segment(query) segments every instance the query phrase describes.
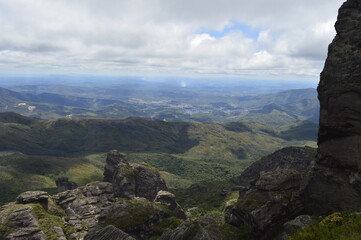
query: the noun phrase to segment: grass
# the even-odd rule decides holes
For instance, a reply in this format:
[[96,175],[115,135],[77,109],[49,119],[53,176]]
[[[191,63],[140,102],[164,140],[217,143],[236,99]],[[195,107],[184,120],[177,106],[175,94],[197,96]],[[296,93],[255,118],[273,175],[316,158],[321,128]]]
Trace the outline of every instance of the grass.
[[361,239],[361,215],[356,213],[334,213],[325,217],[320,221],[304,230],[299,230],[293,235],[288,237],[287,240],[309,240],[313,239],[324,240],[345,240],[343,239],[352,240],[357,240]]

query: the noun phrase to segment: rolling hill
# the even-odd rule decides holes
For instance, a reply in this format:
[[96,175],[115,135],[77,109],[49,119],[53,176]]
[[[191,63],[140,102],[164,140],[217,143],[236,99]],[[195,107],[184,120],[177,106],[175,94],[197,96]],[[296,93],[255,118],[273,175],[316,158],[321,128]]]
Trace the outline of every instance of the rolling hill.
[[[34,86],[34,90],[25,91],[32,86],[16,87],[26,92],[17,92],[6,89],[0,87],[0,112],[13,111],[28,116],[44,119],[55,119],[67,116],[102,118],[111,118],[115,119],[131,117],[141,117],[152,118],[174,122],[190,121],[209,122],[232,122],[246,119],[259,122],[268,126],[278,127],[305,120],[318,122],[319,106],[315,89],[298,89],[263,95],[254,95],[248,96],[232,94],[220,93],[213,89],[211,92],[202,91],[198,92],[194,89],[189,88],[176,91],[173,87],[165,86],[151,85],[146,88],[136,85],[130,85],[123,88],[107,89],[89,89],[85,87],[53,86],[53,88],[45,88],[44,90],[58,91],[63,94],[42,92],[40,86]],[[63,87],[69,92],[64,95],[62,91]],[[91,97],[85,97],[88,90]]]
[[0,186],[2,190],[3,202],[20,192],[29,189],[29,183],[33,181],[31,189],[54,189],[54,179],[61,176],[66,176],[81,185],[89,181],[101,179],[106,152],[115,148],[127,153],[131,162],[146,162],[158,168],[171,188],[183,188],[200,181],[223,180],[237,175],[254,161],[267,154],[285,146],[295,145],[300,146],[314,142],[299,137],[302,127],[294,138],[292,134],[287,134],[284,138],[281,132],[261,124],[250,121],[242,121],[224,124],[191,122],[167,122],[153,119],[133,118],[119,120],[109,119],[88,119],[66,118],[55,120],[45,120],[30,118],[14,113],[0,113],[0,144],[1,148],[0,161]]

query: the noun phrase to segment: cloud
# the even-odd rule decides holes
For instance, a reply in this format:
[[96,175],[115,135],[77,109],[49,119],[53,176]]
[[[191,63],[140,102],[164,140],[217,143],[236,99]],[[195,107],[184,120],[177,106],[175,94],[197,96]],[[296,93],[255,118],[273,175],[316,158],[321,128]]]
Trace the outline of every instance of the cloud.
[[102,1],[92,0],[59,0],[55,1],[39,0],[0,0],[0,20],[2,33],[0,37],[0,73],[20,73],[24,72],[43,73],[102,73],[122,75],[128,74],[135,75],[221,75],[241,77],[263,77],[274,76],[280,78],[300,78],[317,79],[323,65],[328,45],[335,34],[333,26],[336,19],[337,11],[343,0],[306,0],[300,1],[278,0],[271,1],[263,0],[246,1],[242,0],[138,0],[128,1],[106,0]]

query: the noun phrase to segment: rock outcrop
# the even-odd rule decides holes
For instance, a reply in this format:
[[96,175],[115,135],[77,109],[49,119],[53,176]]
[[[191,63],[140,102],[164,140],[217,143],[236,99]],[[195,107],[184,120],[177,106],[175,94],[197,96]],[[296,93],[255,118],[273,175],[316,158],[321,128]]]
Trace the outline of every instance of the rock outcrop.
[[21,194],[17,197],[16,202],[21,204],[32,203],[40,202],[44,202],[46,203],[48,201],[49,195],[47,192],[41,191],[28,191]]
[[98,223],[98,219],[100,215],[112,205],[115,201],[112,185],[106,182],[94,182],[82,187],[76,189],[63,192],[57,194],[52,197],[57,204],[63,209],[65,210],[66,217],[66,221],[68,225],[75,229],[75,233],[71,236],[77,239],[83,238],[86,235],[88,230],[94,228]]
[[283,226],[284,230],[282,234],[281,235],[281,240],[287,240],[287,237],[295,233],[299,230],[304,230],[311,225],[315,223],[315,221],[308,215],[300,215],[294,219],[285,223]]
[[[135,239],[142,240],[161,235],[163,230],[170,225],[174,227],[178,226],[184,214],[171,193],[159,191],[167,188],[156,169],[144,164],[129,164],[126,160],[125,155],[113,149],[108,155],[104,175],[106,182],[95,182],[73,189],[60,192],[52,196],[45,192],[39,191],[30,191],[20,194],[14,202],[0,208],[0,239],[12,240],[29,239],[39,240],[52,239],[65,240],[69,239],[74,240],[92,239],[129,240]],[[59,182],[69,182],[63,179]],[[134,183],[128,186],[126,182]]]
[[57,188],[57,192],[64,192],[64,191],[76,189],[78,186],[75,182],[69,181],[70,180],[66,177],[61,177],[55,180],[55,181]]
[[163,204],[163,205],[167,206],[169,210],[173,213],[174,216],[176,216],[181,219],[186,219],[186,215],[178,203],[176,202],[175,195],[169,192],[165,191],[159,191],[157,194],[155,199],[154,200],[155,203]]
[[[25,205],[17,207],[16,208],[14,204],[10,204],[13,205],[5,208],[0,215],[0,223],[3,227],[4,231],[8,230],[9,234],[3,239],[11,240],[16,239],[24,239],[45,240],[46,236],[39,226],[39,222],[37,218],[33,213],[33,207]],[[10,228],[12,230],[10,233]],[[14,210],[11,208],[15,208]]]
[[105,183],[106,182],[112,182],[113,180],[114,175],[117,168],[120,163],[125,163],[123,164],[129,165],[126,159],[126,155],[116,150],[111,150],[107,155],[106,160],[106,164],[104,168],[104,172],[103,174]]
[[250,229],[256,239],[271,239],[282,227],[285,222],[296,217],[304,212],[304,208],[300,196],[300,191],[306,179],[307,173],[310,169],[310,165],[316,154],[315,149],[309,148],[290,147],[279,150],[272,154],[261,159],[246,169],[238,179],[238,183],[247,186],[240,191],[239,198],[236,203],[227,207],[225,215],[225,221],[235,226],[240,226],[245,225]]
[[114,193],[116,197],[122,197],[126,198],[131,199],[135,197],[143,197],[151,201],[153,201],[157,194],[161,190],[168,190],[164,180],[162,179],[157,170],[148,165],[144,163],[142,164],[128,163],[125,155],[116,150],[108,152],[104,173],[104,181],[113,183]]
[[324,68],[322,72],[318,89],[320,104],[320,126],[318,138],[318,158],[302,195],[308,212],[316,214],[324,214],[339,211],[361,211],[361,177],[360,173],[361,167],[361,114],[360,110],[361,102],[361,23],[361,0],[348,0],[340,7],[338,18],[335,26],[337,34],[330,46]]

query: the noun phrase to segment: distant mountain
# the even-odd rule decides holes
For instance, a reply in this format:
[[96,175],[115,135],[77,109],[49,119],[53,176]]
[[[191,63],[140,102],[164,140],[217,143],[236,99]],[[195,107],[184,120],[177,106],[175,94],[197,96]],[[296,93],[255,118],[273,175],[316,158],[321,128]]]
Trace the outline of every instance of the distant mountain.
[[[178,91],[171,87],[163,86],[159,89],[152,85],[144,89],[143,85],[131,85],[122,89],[90,89],[89,95],[93,97],[83,97],[86,93],[86,88],[77,87],[73,89],[68,86],[64,88],[70,92],[65,95],[32,91],[22,93],[0,88],[0,112],[13,111],[28,116],[45,119],[54,119],[69,116],[103,118],[115,118],[140,117],[153,118],[173,122],[191,121],[208,122],[232,122],[244,119],[256,121],[269,126],[278,127],[305,120],[318,122],[319,106],[315,89],[299,89],[264,95],[250,96],[240,96],[223,94],[212,92],[200,92],[190,89],[182,89]],[[76,94],[75,89],[80,92],[79,96],[71,96],[67,94]]]

